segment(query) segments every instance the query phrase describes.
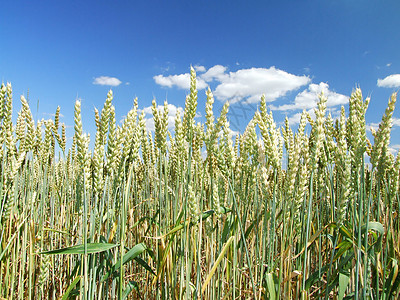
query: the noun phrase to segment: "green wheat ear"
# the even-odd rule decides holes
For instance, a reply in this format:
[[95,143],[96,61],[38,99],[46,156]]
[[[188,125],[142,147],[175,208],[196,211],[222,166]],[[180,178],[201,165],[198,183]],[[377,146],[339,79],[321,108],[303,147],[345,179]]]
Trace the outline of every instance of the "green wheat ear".
[[387,157],[389,153],[390,137],[391,130],[393,121],[392,118],[397,98],[397,94],[393,93],[389,100],[385,113],[383,116],[377,132],[373,132],[374,140],[374,144],[372,148],[371,157],[371,163],[373,167],[378,169],[381,173],[390,168],[391,164],[387,162]]
[[[367,139],[365,115],[370,99],[364,100],[360,89],[354,90],[350,98],[348,116],[343,106],[338,117],[327,113],[327,98],[321,94],[313,119],[307,111],[302,112],[297,130],[292,129],[289,117],[280,126],[268,110],[265,95],[260,98],[260,108],[234,142],[229,122],[229,102],[225,103],[218,118],[213,111],[214,99],[210,89],[206,90],[205,123],[195,122],[197,105],[196,72],[190,68],[190,89],[183,112],[177,111],[174,131],[170,131],[168,102],[160,109],[156,102],[152,102],[152,117],[147,117],[135,98],[132,108],[121,121],[116,119],[112,90],[108,92],[103,108],[95,111],[92,121],[96,129],[93,149],[89,147],[90,136],[84,133],[82,122],[82,103],[77,99],[74,114],[74,133],[69,133],[68,126],[60,122],[60,107],[56,111],[54,119],[34,121],[27,100],[21,96],[21,109],[13,120],[11,83],[0,87],[0,273],[0,299],[38,299],[78,297],[84,299],[193,299],[267,299],[328,298],[335,294],[340,299],[394,298],[400,291],[397,250],[400,168],[400,154],[393,155],[389,148],[396,94],[392,94],[378,130],[372,131],[373,142]],[[145,127],[154,121],[154,129]]]
[[74,129],[75,131],[74,138],[76,142],[77,150],[77,155],[79,163],[83,166],[85,162],[84,163],[85,156],[86,158],[85,147],[85,139],[83,135],[82,123],[81,116],[81,102],[82,101],[78,100],[75,102],[74,119],[74,124],[75,122]]
[[188,142],[189,142],[193,133],[194,121],[195,116],[196,114],[197,106],[197,102],[196,73],[193,67],[191,67],[190,72],[190,92],[188,96],[186,97],[184,113],[183,118],[183,124],[184,132],[186,132],[186,138]]

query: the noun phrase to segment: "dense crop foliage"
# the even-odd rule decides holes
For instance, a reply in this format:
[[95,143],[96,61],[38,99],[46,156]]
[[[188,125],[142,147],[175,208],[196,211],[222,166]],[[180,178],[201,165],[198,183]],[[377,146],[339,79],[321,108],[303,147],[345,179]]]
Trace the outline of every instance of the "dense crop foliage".
[[75,104],[75,131],[71,148],[66,149],[65,125],[59,123],[59,108],[53,120],[34,121],[27,101],[21,96],[22,108],[14,125],[12,121],[12,85],[2,85],[0,92],[0,227],[0,299],[65,299],[76,296],[82,299],[194,299],[299,299],[393,299],[399,296],[400,282],[399,180],[400,156],[395,157],[389,152],[390,129],[397,94],[392,95],[372,142],[367,139],[365,115],[369,102],[357,88],[350,97],[348,116],[343,107],[337,120],[326,114],[326,98],[322,94],[313,119],[304,111],[296,131],[286,123],[278,128],[262,97],[258,110],[242,135],[232,138],[227,119],[228,105],[224,106],[220,116],[214,117],[212,92],[207,90],[206,124],[195,123],[197,104],[196,74],[192,68],[190,93],[187,97],[183,116],[177,115],[173,136],[168,129],[168,105],[161,110],[153,100],[154,135],[146,129],[144,115],[139,113],[137,100],[119,127],[116,123],[112,91],[108,93],[103,109],[95,112],[96,132],[93,152],[89,148],[89,136],[83,133],[80,101]]

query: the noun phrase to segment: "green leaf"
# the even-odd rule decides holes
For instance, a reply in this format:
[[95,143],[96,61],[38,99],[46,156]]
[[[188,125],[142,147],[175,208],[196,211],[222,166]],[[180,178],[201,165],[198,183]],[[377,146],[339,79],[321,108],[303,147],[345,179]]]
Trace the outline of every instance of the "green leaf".
[[320,280],[321,280],[320,274],[322,274],[326,272],[329,268],[329,265],[324,265],[318,270],[311,274],[307,279],[305,285],[305,291],[306,291],[316,282]]
[[274,300],[276,299],[275,285],[272,273],[268,273],[267,275],[266,273],[266,281],[269,293],[269,299]]
[[[123,256],[123,260],[122,263],[125,264],[135,258],[146,250],[147,248],[144,243],[141,243],[136,245],[132,248]],[[109,278],[109,276],[119,269],[121,265],[120,259],[112,266],[111,270],[104,275],[101,281],[103,282]]]
[[[260,221],[264,213],[265,212],[261,212],[259,215],[251,224],[246,230],[246,231],[244,235],[246,240],[252,231],[253,229],[257,224],[258,227],[258,224]],[[244,240],[240,239],[238,244],[237,245],[238,250],[242,245]]]
[[[371,230],[373,230],[379,232],[380,234],[384,234],[384,228],[382,224],[378,222],[369,222],[368,225],[368,231]],[[366,229],[366,225],[363,225],[361,228],[361,232],[364,233],[365,233]]]
[[67,289],[63,296],[62,296],[61,300],[65,300],[69,299],[69,296],[71,292],[75,287],[80,280],[82,276],[80,275],[78,275],[70,285]]
[[[206,219],[215,213],[215,210],[210,210],[203,212],[201,215],[201,219],[204,220]],[[225,214],[231,211],[230,209],[222,206],[220,206],[220,208],[218,210],[220,214]],[[200,219],[199,220],[200,222]]]
[[225,222],[224,225],[221,236],[221,241],[226,241],[229,233],[230,232],[234,222],[234,218],[232,214],[227,217]]
[[219,213],[222,214],[227,214],[227,213],[232,211],[231,209],[223,206],[220,206],[219,209]]
[[136,257],[134,258],[137,263],[138,263],[148,271],[152,273],[153,275],[157,275],[156,274],[152,268],[140,257]]
[[353,243],[351,241],[345,240],[340,243],[339,244],[336,248],[338,250],[334,257],[334,261],[335,261],[340,257],[348,250],[353,246]]
[[122,299],[126,299],[133,289],[138,293],[140,298],[142,298],[139,293],[139,289],[138,284],[136,281],[129,281],[129,282],[126,287],[123,293],[123,295]]
[[201,216],[202,220],[204,220],[208,218],[209,216],[213,215],[215,211],[213,210],[210,210],[203,212]]
[[340,274],[343,274],[347,276],[350,276],[350,272],[352,267],[351,262],[354,257],[354,251],[348,251],[346,256],[342,255],[340,258],[339,264],[335,270],[333,270],[332,275],[332,280],[329,284],[325,292],[328,294],[339,284],[339,280]]
[[343,273],[339,273],[339,286],[338,299],[342,300],[344,296],[345,291],[348,285],[350,278],[349,276]]
[[69,235],[71,235],[69,236],[73,235],[65,231],[55,229],[51,228],[43,228],[44,231],[49,231],[57,233]]
[[397,262],[398,261],[394,259],[393,258],[391,264],[393,264],[388,277],[386,280],[385,289],[385,293],[387,297],[387,299],[391,299],[390,298],[394,292],[397,287],[398,286],[394,286],[397,278],[398,278],[399,270]]
[[[66,254],[83,254],[85,253],[84,244],[80,244],[82,245],[77,245],[69,247],[54,250],[42,252],[41,252],[37,254],[45,255]],[[118,244],[102,243],[88,243],[87,246],[87,252],[88,254],[97,253],[109,250],[113,248],[118,246]]]
[[352,240],[354,240],[355,239],[349,230],[344,226],[344,225],[340,227],[339,230],[342,235]]

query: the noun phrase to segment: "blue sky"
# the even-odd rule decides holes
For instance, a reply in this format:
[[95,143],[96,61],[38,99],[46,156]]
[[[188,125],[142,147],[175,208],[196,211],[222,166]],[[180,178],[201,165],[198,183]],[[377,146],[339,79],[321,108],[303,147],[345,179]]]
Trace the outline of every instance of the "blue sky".
[[[172,113],[183,106],[188,89],[188,73],[191,65],[197,69],[199,92],[199,121],[203,121],[205,102],[205,87],[210,86],[216,98],[215,109],[216,115],[226,100],[231,102],[230,124],[233,130],[242,131],[257,107],[260,95],[264,92],[277,122],[281,123],[286,115],[294,127],[302,109],[312,110],[321,91],[328,95],[328,110],[335,116],[355,87],[360,86],[364,96],[371,96],[371,103],[367,113],[368,126],[376,126],[385,110],[389,96],[400,88],[400,2],[395,0],[374,1],[370,0],[250,1],[84,1],[19,1],[3,1],[0,12],[0,80],[13,83],[15,110],[20,109],[19,96],[28,92],[33,115],[38,119],[51,117],[59,104],[65,125],[73,126],[73,109],[76,98],[82,99],[84,129],[94,137],[94,107],[101,109],[108,90],[113,89],[117,118],[121,119],[131,109],[134,97],[138,97],[139,107],[147,112],[153,98],[160,104],[168,100]],[[397,151],[400,147],[400,112],[398,108],[395,114],[391,145]],[[71,127],[68,132],[71,137],[73,132]]]

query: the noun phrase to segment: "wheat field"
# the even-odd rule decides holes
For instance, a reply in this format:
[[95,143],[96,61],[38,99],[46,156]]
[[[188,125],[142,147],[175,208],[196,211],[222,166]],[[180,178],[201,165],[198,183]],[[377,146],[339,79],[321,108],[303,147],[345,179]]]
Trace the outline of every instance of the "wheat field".
[[358,88],[352,92],[347,111],[343,107],[337,120],[326,112],[326,97],[321,95],[313,118],[304,111],[297,129],[292,129],[287,118],[283,126],[277,126],[263,96],[258,109],[242,134],[232,137],[227,117],[229,105],[225,104],[219,116],[214,116],[212,91],[206,91],[206,124],[194,122],[197,109],[196,73],[191,68],[191,85],[182,116],[176,116],[173,134],[168,129],[168,104],[161,111],[153,100],[154,133],[146,130],[144,114],[139,113],[137,98],[122,123],[116,122],[112,90],[108,93],[102,111],[95,110],[96,131],[93,150],[89,148],[90,137],[82,127],[80,101],[75,102],[73,145],[67,149],[66,126],[60,123],[60,107],[52,119],[34,121],[27,99],[21,97],[22,106],[14,125],[12,121],[12,88],[10,84],[2,84],[0,92],[0,226],[0,299],[397,299],[400,294],[400,276],[399,185],[400,155],[394,156],[389,150],[390,137],[396,94],[391,96],[378,129],[372,131],[373,141],[368,139],[365,116],[369,101]]

